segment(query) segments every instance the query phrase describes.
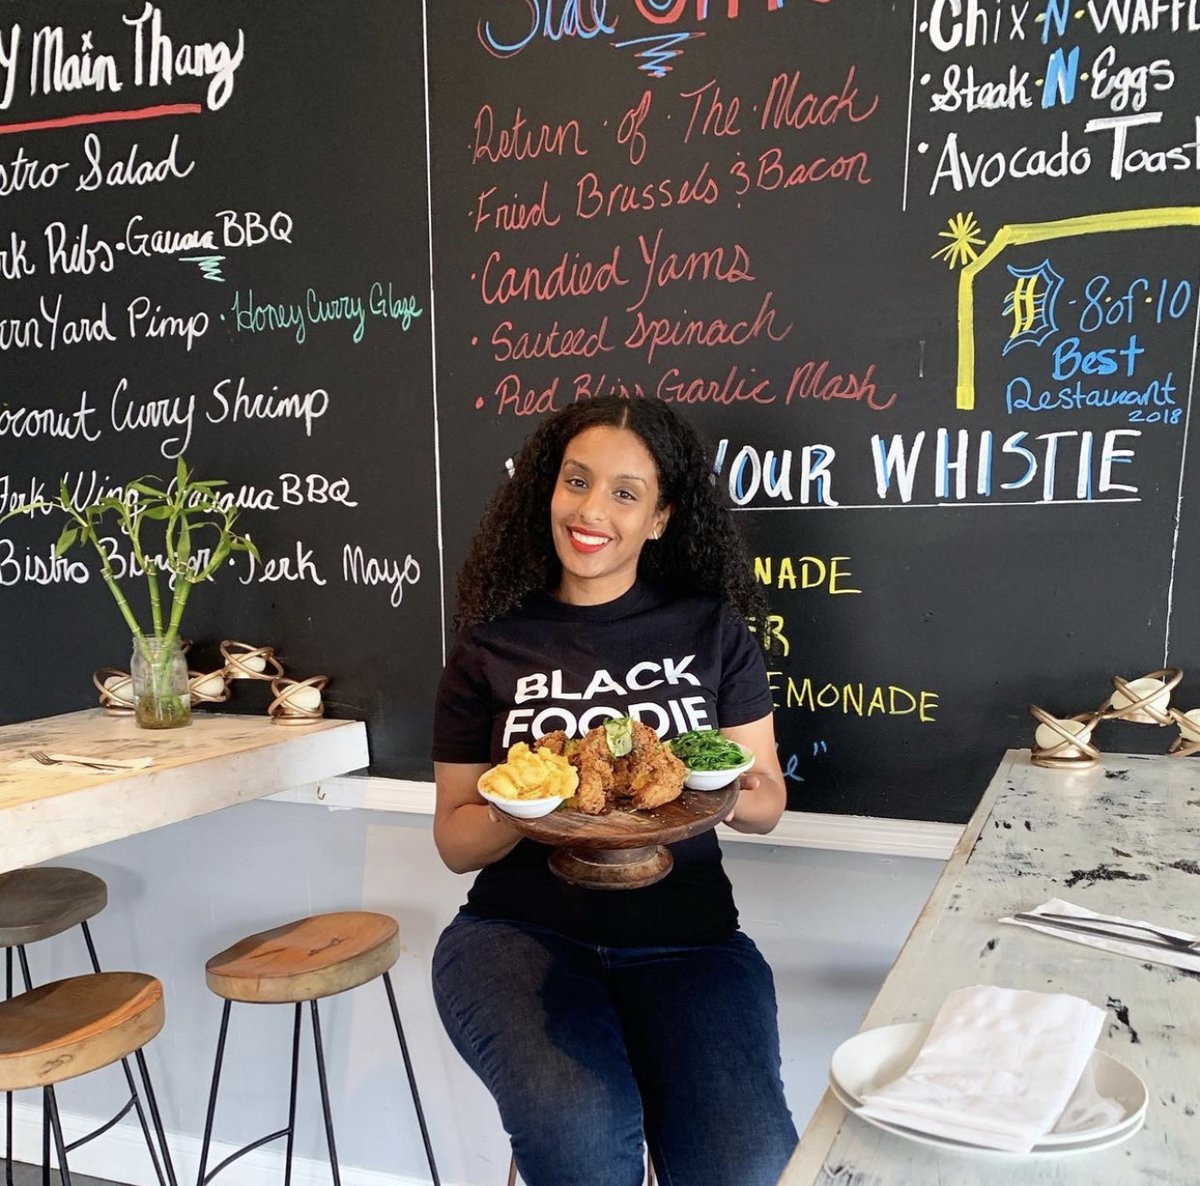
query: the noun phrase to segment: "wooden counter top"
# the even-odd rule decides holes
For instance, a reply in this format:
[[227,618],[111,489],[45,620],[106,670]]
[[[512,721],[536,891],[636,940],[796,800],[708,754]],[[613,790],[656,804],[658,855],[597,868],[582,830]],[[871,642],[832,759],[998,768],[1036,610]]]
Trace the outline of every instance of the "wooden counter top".
[[1110,754],[1092,771],[1073,773],[1032,767],[1027,751],[1010,751],[985,794],[861,1027],[932,1019],[946,995],[958,987],[980,984],[1072,993],[1110,1011],[1099,1047],[1133,1068],[1147,1083],[1150,1099],[1144,1130],[1122,1145],[1101,1152],[1046,1159],[974,1158],[942,1152],[884,1133],[851,1116],[827,1092],[778,1186],[925,1186],[940,1182],[963,1186],[1094,1186],[1194,1186],[1200,1161],[1200,979],[1192,973],[1098,950],[995,921],[1056,896],[1098,912],[1126,915],[1200,933],[1200,761]]
[[[362,722],[324,720],[311,725],[290,727],[275,725],[268,716],[194,714],[189,728],[157,731],[139,728],[132,717],[116,717],[99,708],[0,727],[0,872],[53,858],[368,765],[366,730]],[[29,753],[34,750],[111,758],[153,757],[155,764],[144,770],[111,774],[90,773],[71,767],[29,767]]]

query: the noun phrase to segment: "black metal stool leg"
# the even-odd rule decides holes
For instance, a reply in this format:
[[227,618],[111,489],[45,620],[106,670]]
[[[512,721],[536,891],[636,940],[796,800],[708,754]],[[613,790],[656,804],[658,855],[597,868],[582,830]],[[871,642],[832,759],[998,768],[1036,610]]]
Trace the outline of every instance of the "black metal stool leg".
[[[71,1178],[67,1162],[66,1151],[54,1090],[52,1086],[45,1086],[44,1091],[44,1105],[49,1115],[57,1153],[59,1174],[62,1186],[71,1186]],[[46,1162],[48,1167],[49,1159],[47,1155]]]
[[226,1000],[223,1008],[211,1088],[206,1118],[197,1182],[197,1186],[205,1186],[207,1162],[215,1112],[221,1068],[226,1040],[231,1006],[231,1002]]
[[[120,1060],[130,1094],[131,1101],[135,1109],[150,1156],[159,1186],[168,1186],[168,1182],[163,1173],[134,1077],[127,1058]],[[102,971],[87,921],[83,920],[80,924],[84,937],[90,961],[94,972],[98,974]]]
[[[134,1054],[145,1090],[149,1111],[160,1150],[169,1186],[178,1186],[166,1140],[165,1132],[143,1050],[139,1048]],[[154,1147],[147,1133],[147,1144],[153,1160],[154,1154]]]
[[441,1186],[433,1151],[421,1103],[414,1072],[389,972],[384,972],[383,978],[391,1012],[398,1038],[413,1101],[431,1174],[433,1186]]
[[297,1102],[298,1074],[302,1017],[302,1004],[298,1001],[295,1006],[290,1085],[285,1164],[285,1173],[284,1186],[290,1186],[291,1180],[296,1106]]
[[[13,1186],[13,1130],[14,1126],[13,1115],[13,1096],[11,1092],[5,1092],[6,1135],[5,1156],[5,1180],[6,1186]],[[5,1000],[11,999],[13,986],[13,951],[11,947],[5,947]]]
[[80,924],[84,937],[89,956],[93,969],[96,973],[100,973],[101,969],[94,944],[87,921],[85,920]]
[[[228,1029],[231,1001],[227,999],[224,1005],[203,1140],[197,1186],[207,1186],[230,1164],[264,1145],[283,1137],[287,1139],[285,1159],[285,1186],[289,1186],[291,1177],[298,1081],[300,1036],[302,1023],[302,1004],[296,1003],[295,1022],[293,1032],[288,1124],[285,1128],[268,1134],[237,1149],[209,1171],[208,1163],[217,1097]],[[326,1112],[327,1134],[332,1142],[327,1093],[323,1096]],[[317,1039],[318,1058],[320,1061],[320,1041],[318,1032]],[[323,1062],[318,1062],[323,1075]]]
[[[43,1139],[42,1143],[43,1155],[43,1186],[50,1186],[50,1128],[49,1121],[50,1111],[43,1103]],[[27,954],[24,945],[18,945],[16,949],[26,992],[33,989]]]
[[331,1169],[334,1186],[341,1186],[340,1174],[338,1166],[328,1087],[322,1045],[317,1001],[313,999],[310,1003],[320,1093],[323,1111]]
[[[121,1064],[131,1096],[132,1101],[152,1163],[159,1186],[176,1186],[173,1174],[169,1166],[166,1179],[163,1172],[142,1103],[128,1059],[122,1058]],[[165,1141],[163,1145],[165,1157]]]

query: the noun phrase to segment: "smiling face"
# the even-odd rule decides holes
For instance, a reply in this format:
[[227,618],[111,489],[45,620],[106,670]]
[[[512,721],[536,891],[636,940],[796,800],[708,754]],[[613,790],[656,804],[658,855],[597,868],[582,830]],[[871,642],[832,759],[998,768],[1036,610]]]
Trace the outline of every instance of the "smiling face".
[[555,594],[561,601],[579,605],[602,604],[622,596],[636,580],[639,555],[647,540],[664,531],[671,509],[660,505],[659,477],[654,459],[639,436],[627,429],[597,425],[578,434],[566,446],[551,502],[550,519],[555,549],[562,566],[562,580]]

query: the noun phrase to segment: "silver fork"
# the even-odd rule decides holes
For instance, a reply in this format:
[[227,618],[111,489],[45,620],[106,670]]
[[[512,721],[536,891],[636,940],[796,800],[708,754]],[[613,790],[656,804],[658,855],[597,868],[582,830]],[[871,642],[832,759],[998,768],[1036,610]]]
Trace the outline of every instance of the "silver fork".
[[[1116,923],[1105,920],[1088,920],[1074,916],[1034,913],[1022,913],[1014,915],[1017,920],[1033,923],[1043,923],[1052,927],[1107,938],[1112,940],[1169,947],[1183,951],[1200,951],[1200,940],[1190,940],[1170,934],[1148,925],[1129,922]],[[1110,929],[1117,927],[1143,931],[1155,936],[1155,940],[1145,940]]]
[[114,772],[122,768],[107,763],[100,763],[79,759],[73,759],[68,762],[50,757],[45,751],[36,750],[30,752],[30,757],[40,764],[48,766],[69,765],[77,765],[105,772]]

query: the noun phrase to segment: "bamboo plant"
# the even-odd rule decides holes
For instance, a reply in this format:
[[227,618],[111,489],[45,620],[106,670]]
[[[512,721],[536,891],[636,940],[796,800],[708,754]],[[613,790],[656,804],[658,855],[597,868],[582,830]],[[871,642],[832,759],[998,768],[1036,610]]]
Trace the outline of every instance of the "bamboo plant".
[[[179,638],[180,622],[194,586],[210,581],[235,551],[259,555],[250,538],[234,530],[238,512],[230,500],[222,500],[216,491],[227,483],[217,479],[199,480],[181,456],[177,462],[174,480],[166,484],[151,474],[128,483],[122,490],[82,505],[75,503],[64,480],[57,499],[33,501],[0,518],[0,523],[20,513],[59,512],[67,518],[55,546],[56,558],[77,547],[92,549],[99,560],[99,573],[132,635],[136,653],[170,655]],[[123,584],[117,579],[103,533],[113,519],[129,543],[134,562],[128,570],[144,577],[149,618],[137,616]],[[187,702],[172,705],[164,684],[162,713],[187,715]],[[165,678],[165,673],[153,672],[153,679]],[[148,531],[147,524],[154,524],[158,530]]]

